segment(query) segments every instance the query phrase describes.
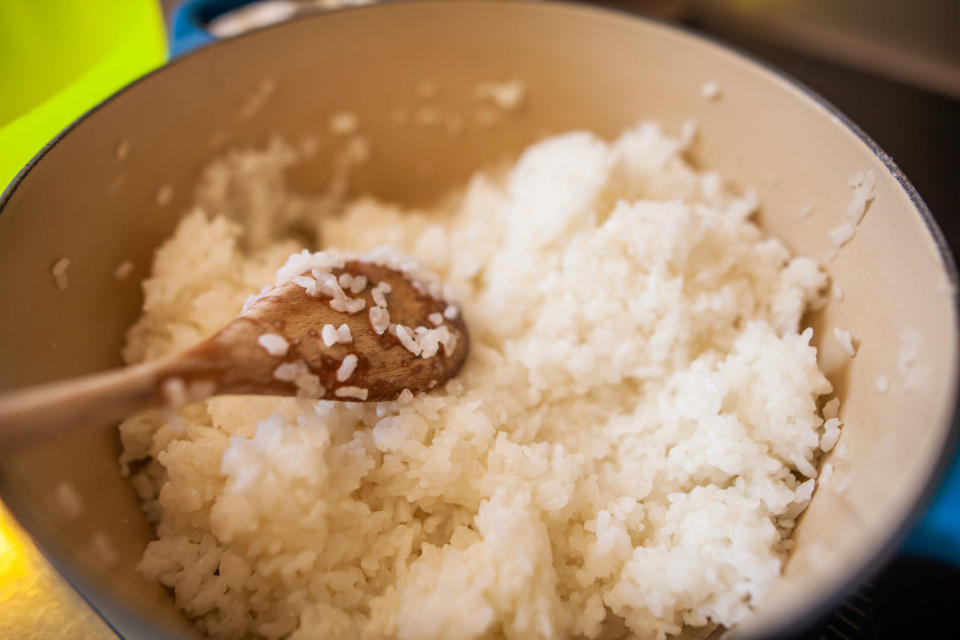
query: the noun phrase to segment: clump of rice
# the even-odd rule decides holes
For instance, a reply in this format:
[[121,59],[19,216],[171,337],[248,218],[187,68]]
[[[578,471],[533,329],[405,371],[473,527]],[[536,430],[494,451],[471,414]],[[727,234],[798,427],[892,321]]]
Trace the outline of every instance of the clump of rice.
[[[339,217],[316,216],[321,245],[362,253],[384,244],[418,258],[460,294],[444,317],[463,313],[471,333],[471,354],[460,376],[433,392],[386,403],[327,402],[302,398],[218,397],[177,409],[179,428],[158,411],[131,417],[121,427],[124,466],[139,461],[132,482],[158,529],[139,566],[145,575],[172,589],[177,604],[202,629],[217,638],[547,638],[628,634],[660,639],[688,627],[739,622],[780,576],[794,523],[811,498],[820,448],[836,444],[838,420],[825,435],[817,400],[832,389],[817,365],[811,330],[799,331],[803,311],[823,303],[828,278],[812,259],[797,257],[751,222],[757,199],[729,190],[715,173],[695,171],[684,159],[684,143],[645,123],[608,142],[582,131],[550,138],[528,149],[507,175],[478,173],[447,212],[411,212],[365,197],[354,202]],[[299,247],[290,241],[242,245],[240,226],[196,209],[158,252],[145,289],[145,313],[130,333],[124,356],[131,362],[154,359],[189,346],[223,326]],[[275,184],[276,208],[292,196]]]

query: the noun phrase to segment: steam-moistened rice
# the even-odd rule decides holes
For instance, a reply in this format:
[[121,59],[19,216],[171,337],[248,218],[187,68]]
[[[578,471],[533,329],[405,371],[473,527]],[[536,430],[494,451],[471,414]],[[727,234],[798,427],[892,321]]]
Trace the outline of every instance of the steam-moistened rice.
[[378,306],[370,307],[369,314],[369,319],[371,327],[377,335],[382,335],[388,330],[390,323],[389,313],[385,308]]
[[837,418],[830,418],[825,420],[824,425],[824,429],[820,447],[822,451],[827,452],[831,451],[836,444],[840,436],[840,429],[842,422]]
[[846,354],[851,358],[855,356],[856,350],[853,340],[852,334],[848,331],[835,327],[833,330],[834,337]]
[[368,394],[368,390],[360,387],[352,386],[340,386],[335,391],[335,396],[347,399],[365,400]]
[[709,100],[713,100],[719,98],[720,94],[720,89],[718,84],[714,82],[705,82],[700,89],[700,93],[703,98]]
[[832,398],[824,404],[821,413],[822,417],[826,420],[838,417],[839,413],[839,398]]
[[852,198],[844,213],[845,219],[840,225],[829,230],[828,234],[833,243],[839,248],[851,241],[855,235],[858,226],[862,220],[870,203],[874,200],[877,181],[877,175],[868,169],[857,173],[848,181],[848,185],[852,192]]
[[[732,192],[715,173],[695,171],[684,159],[684,143],[645,123],[609,144],[585,132],[545,140],[526,151],[508,174],[477,174],[455,202],[435,211],[408,211],[367,198],[350,203],[342,215],[315,219],[320,245],[361,253],[385,244],[418,258],[454,288],[471,336],[470,355],[461,375],[432,392],[382,404],[265,397],[218,397],[178,409],[179,428],[156,411],[129,418],[121,427],[125,464],[158,532],[139,565],[145,575],[173,589],[177,605],[215,638],[462,638],[665,637],[689,626],[737,623],[780,576],[795,520],[811,498],[824,431],[818,400],[832,388],[818,368],[810,329],[799,331],[801,314],[824,301],[828,280],[814,260],[795,256],[750,221],[757,199]],[[141,319],[130,333],[125,355],[130,363],[153,359],[189,346],[227,323],[299,246],[286,240],[241,249],[239,226],[198,210],[188,215],[156,256]],[[277,189],[274,174],[261,168],[274,199],[305,209],[303,196]],[[310,387],[309,373],[291,364],[281,375]],[[367,390],[340,386],[356,399]]]
[[877,389],[881,393],[885,393],[889,388],[889,381],[887,377],[883,375],[880,375],[875,378],[875,385]]
[[335,344],[339,341],[339,333],[336,327],[331,324],[326,324],[322,326],[321,337],[324,344],[329,347]]
[[337,371],[336,376],[338,381],[343,382],[349,379],[352,375],[357,366],[358,360],[357,356],[354,354],[348,354],[342,361],[340,366]]
[[277,366],[273,373],[273,377],[281,381],[294,383],[298,390],[298,395],[302,395],[308,397],[315,397],[324,395],[324,387],[320,384],[319,377],[312,373],[307,365],[304,361],[300,360],[295,362],[283,363]]
[[271,355],[276,356],[284,356],[287,352],[289,348],[289,344],[285,338],[277,334],[266,333],[259,336],[258,343],[261,347]]

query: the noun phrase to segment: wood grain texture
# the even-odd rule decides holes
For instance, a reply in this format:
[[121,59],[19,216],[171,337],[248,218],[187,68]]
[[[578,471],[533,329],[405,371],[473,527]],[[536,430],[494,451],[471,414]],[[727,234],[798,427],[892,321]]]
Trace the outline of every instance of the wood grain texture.
[[[405,388],[415,393],[434,389],[459,372],[468,354],[468,334],[461,314],[442,320],[457,340],[449,355],[442,346],[433,357],[419,357],[403,346],[394,333],[377,334],[371,326],[368,310],[375,305],[371,292],[374,284],[385,282],[392,288],[385,296],[392,323],[410,327],[432,327],[431,314],[443,314],[448,304],[429,295],[398,270],[362,261],[348,261],[343,268],[330,270],[336,277],[345,272],[366,277],[369,283],[365,290],[352,296],[366,301],[363,310],[351,314],[332,309],[329,295],[310,296],[304,288],[289,281],[278,285],[259,297],[244,312],[211,338],[180,354],[157,361],[0,395],[0,446],[9,447],[62,429],[120,419],[139,410],[164,404],[173,405],[221,394],[304,395],[330,400],[374,402],[396,400]],[[304,391],[302,385],[278,377],[277,368],[285,364],[295,365],[316,378],[323,389],[317,394]],[[322,327],[348,325],[353,341],[328,345],[322,340]],[[284,337],[289,346],[284,355],[272,355],[258,341],[266,332]],[[352,353],[358,359],[355,369],[345,381],[336,379],[343,360]],[[366,397],[337,395],[338,388],[353,387],[366,390]]]

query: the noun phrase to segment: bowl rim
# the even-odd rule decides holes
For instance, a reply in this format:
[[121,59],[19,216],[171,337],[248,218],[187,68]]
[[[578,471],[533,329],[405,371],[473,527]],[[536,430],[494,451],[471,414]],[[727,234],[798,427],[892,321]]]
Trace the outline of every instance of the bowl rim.
[[[290,24],[324,19],[333,13],[402,11],[411,6],[500,7],[495,10],[560,12],[615,21],[638,22],[672,33],[688,41],[706,43],[751,64],[771,79],[782,83],[799,98],[809,100],[853,134],[877,158],[906,194],[933,241],[942,266],[949,280],[954,310],[959,310],[957,266],[950,248],[931,211],[915,187],[891,157],[867,133],[835,106],[817,92],[775,65],[719,37],[661,17],[647,15],[622,7],[598,6],[583,0],[553,0],[503,3],[496,0],[462,0],[454,5],[443,0],[406,0],[347,7],[331,11],[300,15],[283,22],[264,26],[192,49],[139,77],[89,108],[43,146],[0,192],[0,216],[8,202],[32,171],[55,146],[93,114],[156,75],[173,72],[172,68],[203,55],[215,47],[229,47],[240,41],[255,38],[262,32],[286,28]],[[776,633],[792,635],[825,620],[854,589],[882,569],[897,552],[936,494],[960,449],[960,377],[956,368],[960,362],[960,340],[954,354],[952,406],[946,414],[949,424],[942,448],[916,500],[876,552],[829,593],[777,622]],[[93,602],[91,595],[104,600],[106,593],[52,553],[24,525],[16,504],[4,500],[10,513],[27,533],[44,557],[111,629],[120,634],[103,611]],[[127,611],[136,623],[152,625],[138,610]],[[960,315],[953,325],[954,335],[960,336]],[[4,483],[0,482],[0,498],[4,497]]]

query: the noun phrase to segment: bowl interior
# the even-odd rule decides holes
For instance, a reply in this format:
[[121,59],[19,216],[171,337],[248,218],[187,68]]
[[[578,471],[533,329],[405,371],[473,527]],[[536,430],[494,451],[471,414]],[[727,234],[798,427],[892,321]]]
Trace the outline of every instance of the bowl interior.
[[[547,134],[583,127],[611,137],[640,119],[655,119],[672,133],[690,116],[702,125],[691,155],[700,166],[715,168],[737,185],[756,188],[762,204],[761,223],[799,253],[826,260],[835,248],[826,231],[840,224],[852,194],[847,179],[867,168],[879,176],[875,198],[853,240],[825,265],[844,294],[812,319],[822,364],[843,400],[845,458],[831,457],[837,474],[848,474],[848,491],[821,491],[801,521],[785,578],[742,629],[746,634],[792,623],[833,594],[883,549],[925,489],[948,436],[955,391],[956,318],[951,280],[936,235],[907,182],[885,164],[885,157],[814,98],[760,65],[713,43],[659,24],[585,7],[495,2],[419,3],[413,1],[308,18],[256,32],[185,57],[135,84],[76,124],[8,192],[0,214],[0,296],[8,313],[0,314],[0,388],[10,388],[118,366],[124,331],[140,313],[139,279],[148,274],[153,250],[168,236],[189,202],[201,167],[232,145],[263,145],[275,134],[296,142],[308,136],[320,145],[316,159],[289,174],[296,187],[318,193],[328,185],[334,152],[343,141],[328,130],[329,115],[344,108],[357,114],[372,145],[371,159],[354,174],[350,189],[409,204],[428,204],[479,167],[506,158]],[[66,434],[18,451],[0,453],[0,492],[12,511],[55,563],[121,634],[130,637],[181,637],[190,630],[162,589],[141,579],[134,567],[152,533],[116,463],[120,448],[114,425],[91,425],[84,433]],[[524,107],[489,122],[479,114],[473,87],[480,81],[519,79],[527,87]],[[462,131],[399,122],[401,110],[411,116],[423,103],[417,89],[426,80],[439,90],[431,105],[462,118]],[[897,368],[905,330],[921,336],[916,361],[925,383],[909,389]],[[65,481],[79,488],[86,510],[71,519],[58,506],[55,487]],[[832,336],[833,327],[849,329],[860,344],[855,359],[848,359]],[[61,257],[70,258],[68,289],[56,289],[50,268]],[[128,259],[135,265],[132,277],[118,282],[113,269]],[[720,86],[720,99],[706,100],[699,92],[706,81]],[[887,375],[891,389],[880,394],[876,376]],[[113,553],[103,554],[103,537],[109,540]]]

